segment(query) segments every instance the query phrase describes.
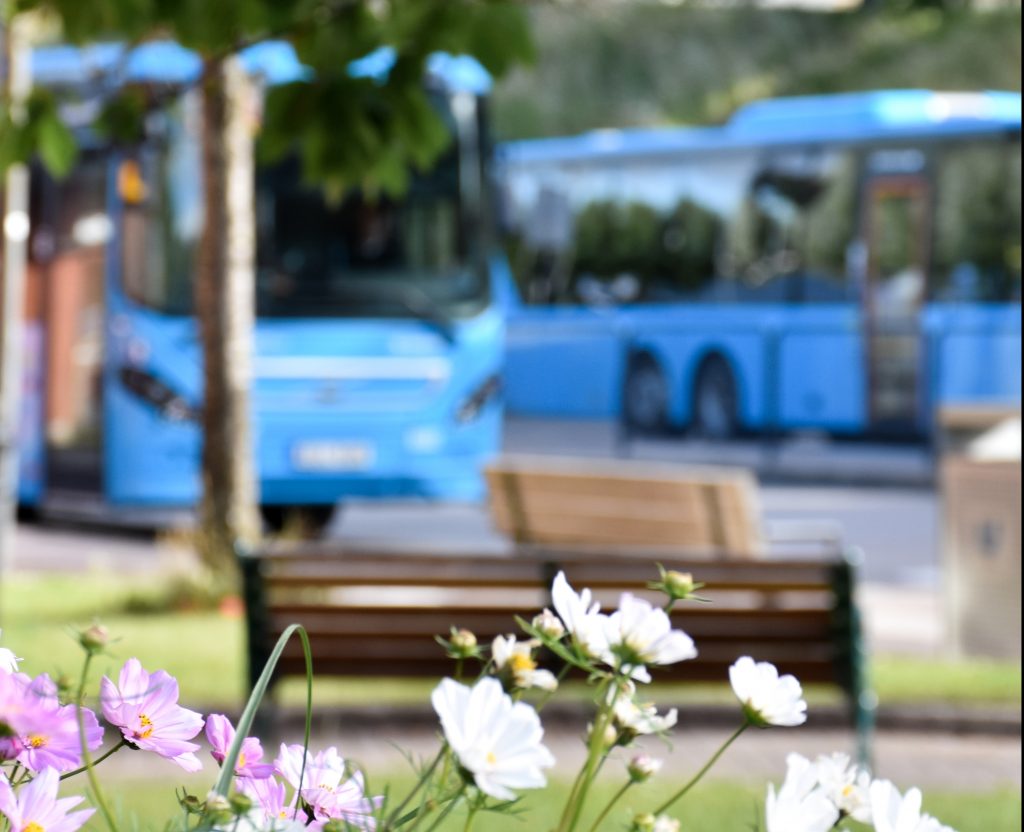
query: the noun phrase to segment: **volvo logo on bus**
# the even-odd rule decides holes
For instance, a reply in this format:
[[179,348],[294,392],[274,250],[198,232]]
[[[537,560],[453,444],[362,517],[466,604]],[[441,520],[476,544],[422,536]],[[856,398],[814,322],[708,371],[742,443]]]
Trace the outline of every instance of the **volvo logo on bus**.
[[342,397],[342,389],[340,383],[332,380],[321,384],[317,389],[315,395],[316,401],[321,404],[328,405],[337,404]]

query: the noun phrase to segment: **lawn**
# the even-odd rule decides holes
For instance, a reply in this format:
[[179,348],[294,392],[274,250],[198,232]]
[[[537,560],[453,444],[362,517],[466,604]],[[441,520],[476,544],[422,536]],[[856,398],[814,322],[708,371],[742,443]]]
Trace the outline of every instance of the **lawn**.
[[[95,666],[97,675],[114,672],[125,658],[136,655],[149,669],[163,668],[179,679],[183,700],[199,707],[238,708],[244,699],[244,621],[211,611],[174,612],[160,611],[168,589],[158,584],[146,585],[112,577],[51,575],[8,577],[0,588],[0,624],[4,628],[1,643],[25,658],[22,668],[29,673],[78,674],[82,655],[74,639],[75,629],[100,618],[117,640]],[[1019,662],[951,661],[882,657],[872,660],[872,679],[882,704],[925,703],[1019,706],[1021,702],[1021,668]],[[425,703],[431,682],[326,680],[317,682],[317,701],[325,705],[364,702],[406,704]],[[665,685],[657,698],[678,703],[728,701],[731,695],[724,685]],[[302,684],[297,680],[282,686],[283,702],[302,702]],[[836,699],[833,691],[807,691],[812,704]]]
[[[710,781],[701,785],[673,812],[687,832],[749,832],[760,828],[757,823],[765,799],[761,790],[722,781]],[[1017,832],[1021,822],[1021,798],[1019,793],[1004,790],[983,794],[931,794],[925,796],[925,809],[960,832]],[[520,806],[525,812],[509,816],[487,815],[480,817],[474,828],[478,832],[542,832],[554,827],[568,790],[566,782],[554,782],[545,790],[524,793]],[[126,781],[116,795],[125,822],[121,827],[142,832],[162,829],[165,819],[176,816],[178,810],[172,786]],[[648,810],[670,794],[670,786],[652,781],[626,798],[601,827],[602,832],[625,832],[632,811]],[[463,828],[464,815],[455,813],[437,832],[454,832]],[[594,814],[602,808],[614,784],[608,783],[594,792],[602,798],[594,801]],[[395,794],[401,796],[410,784],[409,777],[403,776],[395,780],[388,778]],[[208,781],[193,780],[192,792],[201,794],[209,785]],[[95,821],[90,826],[96,832],[105,832],[105,827]],[[582,829],[590,829],[589,823],[583,823]],[[382,780],[371,777],[371,784]]]

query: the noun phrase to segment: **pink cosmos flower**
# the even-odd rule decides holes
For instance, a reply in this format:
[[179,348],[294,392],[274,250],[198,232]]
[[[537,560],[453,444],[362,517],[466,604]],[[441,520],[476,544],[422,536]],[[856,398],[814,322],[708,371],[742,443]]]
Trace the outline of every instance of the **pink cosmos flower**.
[[301,787],[299,782],[303,759],[303,747],[297,744],[289,746],[282,744],[279,757],[275,761],[276,771],[299,791],[302,797],[312,808],[316,819],[342,819],[357,829],[373,830],[377,827],[373,814],[383,801],[382,795],[368,799],[365,795],[365,780],[360,772],[349,774],[348,769],[334,746],[313,756],[307,753],[303,780]]
[[148,674],[136,658],[131,658],[123,665],[117,686],[105,675],[101,681],[100,694],[104,718],[121,730],[124,737],[134,747],[152,751],[176,763],[188,772],[200,771],[202,764],[194,753],[201,746],[189,741],[203,729],[203,716],[178,705],[179,691],[177,681],[163,670]]
[[68,814],[70,809],[82,801],[82,797],[57,798],[59,775],[56,769],[46,767],[31,781],[22,787],[16,795],[6,778],[0,776],[0,810],[7,818],[13,830],[44,830],[48,832],[76,832],[96,810],[86,809]]
[[0,734],[4,735],[0,741],[0,760],[15,759],[25,749],[21,738],[34,735],[47,736],[57,727],[55,717],[43,708],[38,697],[30,695],[29,690],[32,680],[26,674],[20,673],[0,674]]
[[[235,774],[240,777],[263,779],[271,777],[274,772],[274,765],[267,763],[261,763],[263,756],[263,750],[259,740],[253,737],[246,737],[242,743],[235,767]],[[212,755],[217,762],[222,764],[229,748],[235,737],[236,730],[225,715],[211,714],[206,718],[205,735],[212,747]]]
[[[294,800],[290,804],[286,797],[286,786],[274,778],[270,777],[263,779],[247,778],[239,781],[239,790],[254,800],[258,809],[263,815],[263,820],[292,820],[293,814],[299,822],[304,824],[306,817],[305,813],[301,808],[296,815],[294,808]],[[322,823],[317,822],[305,828],[317,832],[322,827]]]
[[[15,759],[35,773],[50,766],[62,772],[82,766],[81,744],[77,715],[77,708],[73,705],[61,705],[58,698],[57,686],[46,673],[28,683],[26,695],[31,701],[36,712],[35,723],[18,737],[23,748]],[[91,710],[83,707],[82,715],[88,748],[93,751],[101,746],[104,730]]]

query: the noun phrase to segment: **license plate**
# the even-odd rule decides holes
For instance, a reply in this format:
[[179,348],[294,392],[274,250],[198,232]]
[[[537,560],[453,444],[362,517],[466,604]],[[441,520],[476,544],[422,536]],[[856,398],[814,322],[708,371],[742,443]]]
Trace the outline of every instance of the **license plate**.
[[375,455],[373,446],[364,442],[308,441],[295,444],[292,450],[292,461],[295,468],[308,471],[343,471],[364,470],[372,465]]

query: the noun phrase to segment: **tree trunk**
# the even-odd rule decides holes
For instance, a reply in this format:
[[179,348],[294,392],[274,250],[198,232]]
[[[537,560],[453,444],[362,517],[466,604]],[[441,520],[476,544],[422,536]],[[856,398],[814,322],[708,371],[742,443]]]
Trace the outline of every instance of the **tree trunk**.
[[[26,164],[15,164],[8,169],[5,176],[0,176],[0,253],[2,257],[0,264],[0,573],[6,571],[11,556],[18,491],[18,445],[23,362],[25,285],[28,253],[29,221],[29,170]],[[0,106],[10,107],[13,118],[23,118],[25,101],[31,88],[29,50],[21,17],[8,14],[6,31],[0,23],[1,51],[6,87],[0,95]]]
[[253,344],[255,288],[255,246],[252,87],[236,58],[209,65],[203,88],[203,168],[205,219],[196,272],[195,301],[204,359],[204,402],[202,412],[202,494],[197,542],[200,555],[221,589],[235,589],[238,576],[234,550],[235,541],[255,543],[259,530],[249,398]]

